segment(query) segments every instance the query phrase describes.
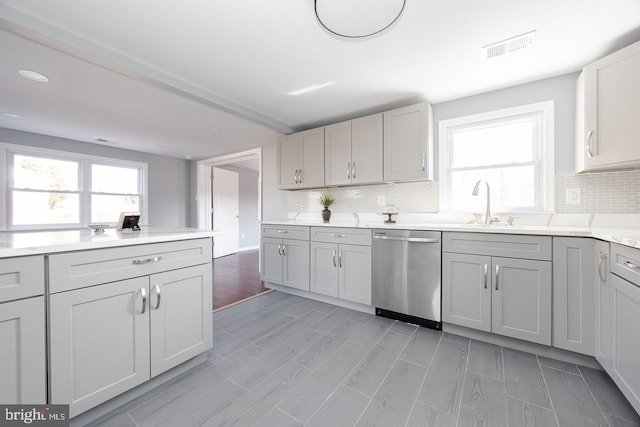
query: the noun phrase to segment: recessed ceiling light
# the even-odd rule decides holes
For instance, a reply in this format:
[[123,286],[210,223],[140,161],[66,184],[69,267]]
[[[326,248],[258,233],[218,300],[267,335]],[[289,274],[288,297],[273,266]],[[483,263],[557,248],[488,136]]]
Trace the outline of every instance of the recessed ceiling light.
[[221,132],[222,130],[221,128],[217,127],[212,127],[211,126],[210,131],[215,132]]
[[312,85],[287,93],[287,95],[296,96],[300,95],[317,90],[318,90],[332,85],[336,83],[332,81],[328,82]]
[[40,82],[47,82],[51,79],[45,75],[31,70],[21,69],[17,71],[23,77],[33,81]]
[[7,112],[0,112],[0,115],[2,115],[10,118],[19,119],[22,117],[18,115],[13,113]]

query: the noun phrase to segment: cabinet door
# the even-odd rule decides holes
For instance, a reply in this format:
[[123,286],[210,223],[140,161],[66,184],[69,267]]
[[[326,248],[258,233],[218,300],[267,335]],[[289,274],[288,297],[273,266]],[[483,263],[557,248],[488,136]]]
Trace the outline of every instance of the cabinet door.
[[351,177],[354,184],[382,182],[383,178],[383,118],[382,114],[377,114],[353,120],[351,123],[352,134],[351,143]]
[[5,404],[46,404],[45,315],[44,296],[21,300],[0,304],[0,367],[0,403]]
[[384,121],[384,181],[404,181],[429,179],[431,175],[431,155],[429,148],[429,117],[427,104],[422,104],[396,109],[383,113]]
[[349,245],[340,245],[338,249],[339,283],[338,298],[352,301],[367,305],[371,305],[371,277],[372,273],[371,256],[371,247],[367,246]]
[[551,295],[552,263],[547,261],[538,261],[508,258],[492,257],[492,332],[503,335],[547,345],[551,345]]
[[553,237],[553,346],[588,355],[593,356],[595,345],[595,317],[594,310],[595,298],[594,269],[595,241],[590,238],[569,238]]
[[261,249],[262,263],[261,262],[262,270],[261,279],[266,282],[269,282],[277,284],[282,284],[283,274],[282,239],[270,238],[262,237]]
[[284,263],[283,264],[283,272],[282,285],[309,291],[309,241],[283,240],[283,248],[282,250]]
[[638,337],[638,325],[640,325],[640,288],[629,282],[611,273],[610,277],[610,286],[613,286],[614,350],[613,370],[608,371],[620,389],[635,409],[640,413],[640,370],[637,363],[640,359],[640,341]]
[[334,297],[338,297],[338,245],[329,243],[317,242],[310,242],[310,249],[311,253],[310,260],[310,291],[321,294],[328,295]]
[[595,287],[595,304],[596,308],[595,313],[596,317],[595,326],[596,331],[595,336],[595,357],[604,368],[608,371],[612,369],[613,363],[613,336],[612,289],[609,278],[609,242],[596,241],[595,253],[597,262],[595,265],[594,275],[596,284]]
[[207,350],[212,347],[213,332],[212,327],[212,264],[207,264],[157,274],[150,276],[150,296],[149,300],[151,329],[151,377],[157,375]]
[[640,112],[640,55],[640,41],[584,67],[584,136],[586,157],[584,162],[587,169],[640,165],[640,145],[637,137],[640,132],[640,123],[637,119]]
[[485,256],[450,253],[442,253],[442,290],[443,294],[442,307],[443,321],[454,324],[486,331],[491,331],[491,280],[490,275],[491,257]]
[[299,164],[298,164],[300,155],[299,150],[299,134],[293,134],[278,138],[278,189],[293,189],[298,187],[298,179],[297,175],[299,168]]
[[74,416],[150,379],[149,338],[149,277],[141,277],[72,291],[55,294],[50,296],[50,358],[51,404],[70,404],[70,416]]
[[325,185],[341,185],[351,183],[352,166],[351,155],[352,127],[351,121],[348,121],[325,127]]
[[311,188],[324,186],[324,173],[325,169],[324,162],[324,156],[325,152],[324,143],[324,128],[319,128],[299,133],[300,142],[299,173],[299,188]]

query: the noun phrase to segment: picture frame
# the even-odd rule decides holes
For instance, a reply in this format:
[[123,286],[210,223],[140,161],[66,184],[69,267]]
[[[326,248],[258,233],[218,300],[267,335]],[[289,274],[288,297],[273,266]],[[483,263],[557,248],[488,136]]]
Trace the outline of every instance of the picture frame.
[[138,224],[141,214],[140,212],[121,212],[117,225],[116,230],[121,231],[126,229],[130,229],[133,231],[139,231],[140,229]]

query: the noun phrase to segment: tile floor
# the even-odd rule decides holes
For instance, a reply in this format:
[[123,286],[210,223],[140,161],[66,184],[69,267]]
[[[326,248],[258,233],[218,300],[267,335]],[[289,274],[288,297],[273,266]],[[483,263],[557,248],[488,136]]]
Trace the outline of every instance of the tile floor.
[[207,362],[178,378],[130,402],[91,425],[112,427],[155,426],[322,426],[515,426],[573,427],[584,426],[640,426],[640,418],[604,372],[490,344],[353,311],[278,292],[272,292],[214,314],[214,345]]
[[225,306],[266,291],[264,284],[260,279],[259,271],[259,251],[257,250],[245,251],[223,257],[217,258],[213,260],[213,309],[215,310]]

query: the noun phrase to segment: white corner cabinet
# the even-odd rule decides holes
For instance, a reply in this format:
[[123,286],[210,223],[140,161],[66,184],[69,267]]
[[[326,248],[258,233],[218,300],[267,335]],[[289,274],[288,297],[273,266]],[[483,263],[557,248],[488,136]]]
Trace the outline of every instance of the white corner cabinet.
[[640,78],[640,42],[635,43],[585,66],[577,84],[576,107],[576,168],[577,172],[597,170],[626,168],[640,165],[640,145],[637,138],[640,133]]
[[383,112],[384,124],[384,181],[391,181],[395,182],[404,181],[431,180],[433,176],[432,114],[431,106],[427,103],[418,104]]
[[288,135],[278,138],[277,147],[278,189],[296,189],[320,187],[324,186],[324,143],[325,137],[324,128],[317,128]]
[[70,416],[75,416],[211,348],[212,344],[212,275],[210,238],[198,239],[72,252],[49,255],[50,311],[49,315],[50,343],[50,404],[70,404]]
[[[640,250],[612,243],[610,243],[610,266],[609,285],[611,289],[611,322],[612,350],[611,354],[613,358],[610,364],[605,362],[603,366],[632,405],[640,414],[640,370],[637,363],[640,359],[640,341],[638,337],[638,326],[640,322]],[[608,326],[607,321],[603,323]]]
[[442,274],[443,293],[442,308],[444,322],[547,345],[551,344],[552,265],[551,260],[552,244],[551,237],[543,236],[513,235],[474,233],[444,232],[443,237]]
[[261,279],[264,281],[303,290],[309,291],[309,227],[305,226],[262,225],[261,234]]
[[332,125],[325,127],[325,186],[341,185],[374,183],[383,181],[383,115],[380,113]]
[[311,227],[310,258],[310,290],[313,292],[355,302],[366,305],[371,305],[371,274],[372,269],[371,258],[371,245],[372,233],[371,229],[348,228]]
[[595,258],[596,241],[591,238],[569,237],[553,237],[553,346],[591,356],[595,355],[595,322],[596,316],[594,312],[595,302],[595,284],[596,276],[594,266],[598,267]]
[[46,404],[46,395],[45,306],[45,265],[44,256],[28,256],[0,259],[0,367],[0,403],[5,404]]

